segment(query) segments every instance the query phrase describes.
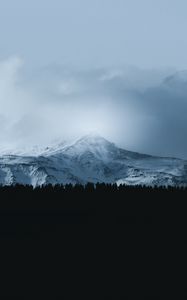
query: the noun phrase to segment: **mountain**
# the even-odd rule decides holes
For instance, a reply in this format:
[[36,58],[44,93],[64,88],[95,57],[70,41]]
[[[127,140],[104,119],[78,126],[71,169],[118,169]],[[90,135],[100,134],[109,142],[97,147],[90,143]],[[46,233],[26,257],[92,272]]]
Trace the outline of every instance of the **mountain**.
[[163,87],[168,88],[172,91],[172,93],[176,94],[176,93],[180,95],[180,94],[185,96],[186,98],[187,88],[187,70],[182,70],[184,71],[179,71],[165,78],[165,80],[163,82]]
[[187,70],[181,70],[183,71],[178,71],[171,75],[165,78],[165,83],[171,84],[171,85],[175,83],[185,83],[186,85],[187,81]]
[[55,146],[39,149],[29,154],[12,154],[4,153],[0,158],[0,185],[10,185],[18,183],[23,184],[30,184],[34,186],[45,184],[71,183],[74,184],[78,183],[83,184],[90,182],[96,183],[99,182],[136,185],[136,184],[155,185],[187,185],[187,161],[174,158],[167,158],[155,157],[124,150],[100,136],[94,135],[88,135],[71,143],[60,143]]

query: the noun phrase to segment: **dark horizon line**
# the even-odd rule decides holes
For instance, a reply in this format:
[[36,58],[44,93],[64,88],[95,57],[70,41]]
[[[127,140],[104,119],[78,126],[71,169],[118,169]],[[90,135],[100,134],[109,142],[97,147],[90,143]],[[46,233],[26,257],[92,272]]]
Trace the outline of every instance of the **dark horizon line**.
[[74,184],[70,183],[64,184],[47,184],[35,186],[27,184],[18,184],[18,183],[10,185],[0,185],[0,191],[5,190],[24,190],[28,189],[34,191],[42,190],[45,191],[55,190],[66,191],[74,190],[75,191],[98,191],[102,189],[107,189],[105,190],[111,191],[132,190],[138,190],[136,189],[145,190],[153,190],[157,191],[161,190],[166,191],[187,191],[187,185],[178,185],[174,186],[170,185],[151,185],[147,186],[142,184],[136,185],[132,185],[122,184],[118,185],[115,183],[95,183],[89,182],[85,184]]

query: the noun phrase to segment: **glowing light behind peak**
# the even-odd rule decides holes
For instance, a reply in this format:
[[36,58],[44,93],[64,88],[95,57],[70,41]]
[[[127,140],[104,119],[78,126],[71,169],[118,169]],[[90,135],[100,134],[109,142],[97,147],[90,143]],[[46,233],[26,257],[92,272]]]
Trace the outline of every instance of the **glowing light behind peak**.
[[107,108],[107,100],[103,99],[101,100],[95,99],[95,105],[91,105],[82,100],[82,103],[75,101],[73,105],[71,103],[67,103],[61,107],[57,110],[51,107],[49,115],[48,107],[44,115],[48,116],[48,122],[52,122],[51,130],[55,127],[55,134],[59,136],[66,137],[70,136],[75,137],[80,137],[87,134],[94,133],[104,136],[109,137],[114,130],[114,124],[115,116],[114,112],[109,104]]

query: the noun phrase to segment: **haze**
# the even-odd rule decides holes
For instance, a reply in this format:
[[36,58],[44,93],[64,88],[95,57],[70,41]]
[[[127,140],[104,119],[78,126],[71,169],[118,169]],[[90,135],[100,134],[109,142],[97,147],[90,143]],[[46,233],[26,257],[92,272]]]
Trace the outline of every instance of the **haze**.
[[0,0],[0,103],[1,147],[15,147],[43,143],[47,143],[53,139],[65,139],[85,134],[91,131],[95,131],[126,149],[160,155],[187,158],[187,124],[186,120],[187,110],[187,71],[187,41],[186,36],[187,20],[186,16],[187,4],[185,0],[69,0],[34,0],[30,1],[22,0]]

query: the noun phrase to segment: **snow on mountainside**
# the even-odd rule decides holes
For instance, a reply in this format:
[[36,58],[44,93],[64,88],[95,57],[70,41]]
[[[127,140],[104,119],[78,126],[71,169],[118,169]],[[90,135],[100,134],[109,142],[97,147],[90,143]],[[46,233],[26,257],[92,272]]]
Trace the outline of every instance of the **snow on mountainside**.
[[98,183],[99,182],[123,184],[123,183],[133,185],[137,184],[154,185],[187,185],[187,162],[183,160],[171,158],[163,158],[150,156],[124,150],[119,148],[114,144],[99,136],[93,135],[88,135],[72,143],[62,143],[41,149],[37,148],[34,152],[19,153],[1,154],[0,159],[0,184],[5,185],[9,185],[17,183],[24,184],[30,184],[34,186],[51,183],[51,184],[64,183],[62,184],[71,183],[75,184],[78,183],[84,184],[88,182]]

